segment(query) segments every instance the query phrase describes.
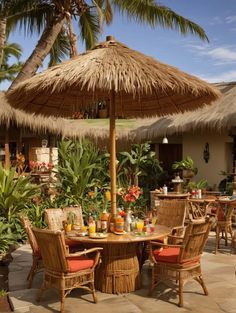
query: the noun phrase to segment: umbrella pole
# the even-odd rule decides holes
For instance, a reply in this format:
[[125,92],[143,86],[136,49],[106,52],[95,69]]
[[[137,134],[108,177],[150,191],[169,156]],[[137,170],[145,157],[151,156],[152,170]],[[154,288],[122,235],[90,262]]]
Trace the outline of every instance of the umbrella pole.
[[116,214],[116,144],[115,123],[115,110],[116,112],[115,105],[115,93],[113,90],[111,94],[110,105],[110,168],[111,188],[111,211],[113,218]]

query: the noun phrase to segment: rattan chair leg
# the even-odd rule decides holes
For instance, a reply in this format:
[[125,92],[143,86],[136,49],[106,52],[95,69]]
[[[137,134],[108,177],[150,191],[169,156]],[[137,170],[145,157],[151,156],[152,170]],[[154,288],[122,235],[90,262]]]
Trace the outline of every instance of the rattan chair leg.
[[36,270],[36,264],[32,263],[34,264],[32,266],[27,277],[28,284],[27,288],[30,289],[32,285],[32,283]]
[[218,252],[220,239],[220,231],[219,226],[216,226],[216,237],[215,250],[215,254]]
[[178,305],[179,307],[183,307],[183,287],[184,283],[183,281],[182,274],[183,273],[179,272],[179,291],[178,289],[179,297],[179,301]]
[[228,226],[226,226],[224,230],[225,236],[225,246],[228,246]]
[[97,297],[95,289],[94,282],[92,282],[94,281],[90,282],[90,287],[92,294],[94,303],[97,303]]
[[45,290],[46,290],[45,284],[44,281],[38,293],[36,300],[37,302],[41,301],[42,296]]
[[208,295],[208,290],[207,289],[204,281],[202,275],[201,275],[197,277],[194,277],[194,278],[201,286],[203,290],[205,295]]
[[60,291],[60,299],[61,305],[60,312],[63,313],[64,313],[64,309],[65,297],[65,290],[63,289],[61,290]]

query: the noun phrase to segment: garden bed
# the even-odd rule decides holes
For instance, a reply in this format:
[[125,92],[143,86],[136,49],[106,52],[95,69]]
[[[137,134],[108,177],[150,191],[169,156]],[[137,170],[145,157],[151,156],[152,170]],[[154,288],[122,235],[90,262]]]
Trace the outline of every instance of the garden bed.
[[8,289],[8,266],[11,260],[12,259],[6,259],[8,260],[0,261],[0,312],[12,312],[11,307],[8,300],[8,296],[2,291],[7,291]]

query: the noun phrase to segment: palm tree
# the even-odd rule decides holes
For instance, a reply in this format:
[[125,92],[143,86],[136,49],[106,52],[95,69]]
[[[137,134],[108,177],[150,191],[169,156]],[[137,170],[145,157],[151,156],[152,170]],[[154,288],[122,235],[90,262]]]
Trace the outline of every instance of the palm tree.
[[[2,65],[0,68],[0,83],[6,80],[10,81],[14,80],[16,75],[21,69],[23,65],[24,64],[19,61],[22,53],[22,49],[18,44],[14,43],[8,44],[8,43],[4,45],[2,60]],[[9,64],[9,60],[11,57],[15,57],[16,61],[15,63],[11,64]]]
[[[142,0],[93,0],[89,1],[81,0],[33,0],[43,5],[48,6],[48,13],[45,19],[46,26],[42,35],[35,49],[25,64],[22,70],[13,83],[10,88],[11,89],[21,81],[33,76],[49,52],[55,40],[63,28],[66,23],[67,28],[72,51],[71,55],[76,54],[76,37],[73,31],[72,24],[72,20],[78,21],[82,40],[85,40],[87,49],[95,43],[99,33],[101,32],[101,25],[104,23],[111,23],[113,16],[113,9],[118,9],[120,13],[143,23],[146,23],[154,27],[158,25],[165,28],[176,29],[182,34],[191,33],[198,36],[201,40],[208,40],[207,36],[202,28],[193,22],[177,14],[169,8],[157,3],[153,0],[146,1]],[[27,25],[25,18],[24,20],[24,26]],[[33,23],[29,26],[34,27]]]

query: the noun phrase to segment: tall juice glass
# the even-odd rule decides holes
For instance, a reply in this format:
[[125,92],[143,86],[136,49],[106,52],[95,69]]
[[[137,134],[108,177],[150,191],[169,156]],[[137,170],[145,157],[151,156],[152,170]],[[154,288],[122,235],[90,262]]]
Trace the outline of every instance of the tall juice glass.
[[142,232],[144,227],[144,221],[142,220],[138,220],[136,223],[136,227],[138,232]]

